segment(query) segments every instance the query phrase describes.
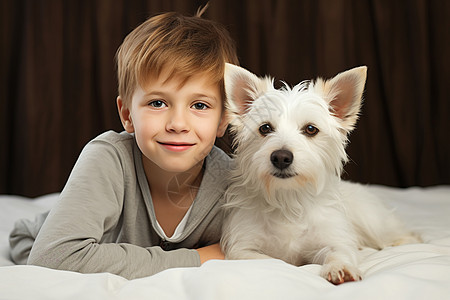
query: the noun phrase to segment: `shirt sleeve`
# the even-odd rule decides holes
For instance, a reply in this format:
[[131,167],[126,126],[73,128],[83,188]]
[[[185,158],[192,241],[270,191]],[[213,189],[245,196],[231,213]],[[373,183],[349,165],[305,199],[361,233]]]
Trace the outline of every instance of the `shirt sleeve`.
[[11,233],[9,238],[10,246],[10,252],[11,258],[15,264],[26,264],[32,247],[36,237],[48,214],[46,211],[45,213],[37,215],[34,221],[31,221],[27,219],[21,219],[15,222],[14,227]]
[[102,242],[104,235],[119,225],[124,195],[124,166],[117,149],[110,144],[99,141],[87,145],[83,150],[56,205],[51,211],[38,234],[29,256],[28,263],[46,267],[87,273],[108,272],[130,279],[148,276],[169,268],[178,267],[192,267],[200,265],[200,258],[196,250],[188,249],[179,249],[171,251],[164,251],[158,246],[145,248],[135,245],[123,243],[106,243]]

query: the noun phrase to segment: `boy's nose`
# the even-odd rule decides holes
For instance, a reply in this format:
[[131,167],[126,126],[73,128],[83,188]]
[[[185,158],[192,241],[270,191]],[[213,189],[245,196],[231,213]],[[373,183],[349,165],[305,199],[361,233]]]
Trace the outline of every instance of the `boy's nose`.
[[170,114],[166,124],[166,130],[172,132],[185,132],[189,131],[189,129],[187,117],[184,112],[183,112],[179,110],[174,110],[172,114]]

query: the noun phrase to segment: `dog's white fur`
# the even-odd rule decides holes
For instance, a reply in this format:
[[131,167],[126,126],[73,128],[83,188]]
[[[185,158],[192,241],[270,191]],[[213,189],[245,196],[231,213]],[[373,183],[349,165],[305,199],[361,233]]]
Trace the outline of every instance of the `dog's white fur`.
[[[416,235],[406,230],[401,222],[376,198],[360,185],[339,180],[346,159],[347,134],[353,129],[358,117],[366,78],[366,67],[355,68],[339,74],[330,80],[305,81],[292,88],[286,85],[281,89],[275,89],[271,77],[261,78],[241,67],[227,64],[225,72],[225,86],[231,118],[230,122],[235,136],[235,167],[232,171],[231,185],[226,193],[226,202],[224,206],[226,214],[221,245],[227,259],[254,259],[274,257],[295,265],[314,263],[323,264],[321,275],[335,284],[362,279],[362,274],[358,268],[358,249],[364,247],[379,249],[389,246],[421,241]],[[271,162],[271,155],[278,150],[283,150],[280,160],[287,151],[292,153],[292,159],[287,158],[287,162],[282,169]],[[259,132],[260,127],[265,124],[268,131]]]

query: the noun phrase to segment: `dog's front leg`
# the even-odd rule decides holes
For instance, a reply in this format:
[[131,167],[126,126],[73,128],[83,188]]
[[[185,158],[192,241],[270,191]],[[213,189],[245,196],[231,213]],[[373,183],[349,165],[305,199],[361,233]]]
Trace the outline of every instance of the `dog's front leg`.
[[[251,239],[247,237],[241,237],[241,239],[235,240],[231,243],[231,241],[226,238],[228,236],[224,236],[221,242],[222,248],[225,255],[225,259],[232,260],[257,259],[268,259],[273,258],[268,255],[263,253],[262,247],[251,242],[250,243]],[[254,240],[259,240],[255,238]]]
[[222,237],[220,242],[225,259],[232,260],[257,259],[268,259],[273,258],[267,254],[266,248],[267,241],[264,227],[264,223],[257,222],[261,219],[261,216],[257,214],[251,213],[246,209],[233,209],[226,219],[224,220]]
[[225,255],[225,259],[230,260],[258,259],[269,259],[273,257],[263,253],[261,246],[250,242],[248,237],[240,236],[240,239],[235,239],[229,240],[227,235],[222,237],[221,243],[222,249]]

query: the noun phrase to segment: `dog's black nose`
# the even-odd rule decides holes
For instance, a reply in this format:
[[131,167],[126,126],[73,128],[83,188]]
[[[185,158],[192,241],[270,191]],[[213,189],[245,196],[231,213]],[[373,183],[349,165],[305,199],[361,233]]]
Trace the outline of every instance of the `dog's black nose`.
[[270,158],[273,165],[280,170],[282,170],[286,168],[293,163],[293,154],[291,151],[285,150],[277,150],[272,153]]

